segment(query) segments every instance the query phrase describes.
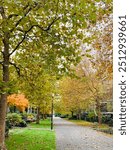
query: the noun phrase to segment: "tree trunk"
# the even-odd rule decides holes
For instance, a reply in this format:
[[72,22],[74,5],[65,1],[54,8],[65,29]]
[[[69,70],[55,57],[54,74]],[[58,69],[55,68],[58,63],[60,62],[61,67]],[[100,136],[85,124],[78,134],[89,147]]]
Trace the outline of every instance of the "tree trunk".
[[98,111],[98,123],[101,124],[102,124],[102,115],[100,111]]
[[80,120],[81,120],[81,110],[80,109],[78,110],[77,119]]
[[99,100],[96,100],[96,106],[98,118],[98,123],[101,124],[102,124],[102,116],[100,107],[100,103]]
[[79,120],[81,120],[81,112],[79,112]]
[[4,46],[3,55],[3,65],[2,63],[3,69],[3,84],[0,100],[0,150],[6,150],[5,143],[5,121],[7,106],[7,97],[8,93],[7,89],[10,87],[8,87],[9,77],[9,35],[6,31],[4,34],[3,42]]
[[10,64],[6,63],[8,65],[4,65],[3,63],[3,84],[5,84],[3,88],[2,89],[2,93],[4,94],[1,94],[0,105],[0,150],[6,150],[4,142],[5,140],[5,119],[6,115],[7,103],[7,94],[6,87],[9,80],[9,65]]
[[73,117],[74,112],[72,110],[71,113],[72,119]]
[[4,144],[5,138],[5,122],[6,112],[6,108],[7,102],[6,104],[7,94],[3,94],[1,95],[0,104],[0,150],[6,150],[5,143]]
[[36,124],[39,124],[40,120],[40,107],[37,107],[37,113],[36,120]]

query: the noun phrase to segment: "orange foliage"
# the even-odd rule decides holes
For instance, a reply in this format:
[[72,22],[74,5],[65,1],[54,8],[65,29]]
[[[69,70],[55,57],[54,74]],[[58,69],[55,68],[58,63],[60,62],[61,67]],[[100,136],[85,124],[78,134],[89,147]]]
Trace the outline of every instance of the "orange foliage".
[[29,104],[28,100],[25,98],[24,94],[13,94],[9,96],[8,95],[7,101],[8,99],[8,104],[11,105],[12,105],[16,106],[19,110],[23,112],[25,109]]

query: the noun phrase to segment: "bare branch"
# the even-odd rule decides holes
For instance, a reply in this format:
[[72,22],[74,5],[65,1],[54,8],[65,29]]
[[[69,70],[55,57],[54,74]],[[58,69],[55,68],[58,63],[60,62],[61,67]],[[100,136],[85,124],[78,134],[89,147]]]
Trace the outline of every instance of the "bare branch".
[[15,63],[9,62],[10,65],[14,66],[19,76],[20,76],[20,69]]

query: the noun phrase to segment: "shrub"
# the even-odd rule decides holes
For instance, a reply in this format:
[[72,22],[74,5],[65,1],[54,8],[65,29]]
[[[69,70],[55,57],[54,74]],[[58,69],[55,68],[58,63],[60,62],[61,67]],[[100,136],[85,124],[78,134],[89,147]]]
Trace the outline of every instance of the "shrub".
[[77,120],[77,115],[73,115],[73,116],[67,118],[70,120]]
[[104,132],[104,133],[113,134],[113,128],[111,127],[107,128],[103,128],[101,129],[99,128],[95,130],[99,131]]
[[112,127],[113,125],[113,119],[111,118],[108,122],[107,124]]
[[9,133],[9,128],[10,130],[12,126],[11,125],[7,119],[6,118],[5,129],[5,137],[8,137]]
[[22,119],[25,121],[27,121],[27,116],[28,116],[26,112],[22,113],[21,112]]
[[59,117],[63,118],[67,118],[68,116],[68,114],[64,114],[66,115],[62,115]]
[[92,122],[98,122],[98,119],[94,112],[89,112],[87,116],[87,119],[85,120]]
[[103,116],[102,117],[102,123],[108,124],[109,126],[113,126],[113,117],[112,119],[110,115],[105,115]]
[[23,119],[19,124],[18,126],[21,127],[27,127],[27,124]]
[[9,126],[11,127],[14,126],[12,127],[17,126],[19,125],[19,124],[22,120],[22,118],[20,114],[14,113],[11,113],[7,114],[7,121]]
[[27,114],[27,122],[32,122],[36,121],[36,118],[34,114]]
[[87,120],[88,113],[86,112],[85,112],[81,114],[81,120]]
[[6,125],[10,130],[12,127],[10,123],[9,120],[6,119]]
[[55,117],[60,117],[62,115],[59,113],[55,113]]

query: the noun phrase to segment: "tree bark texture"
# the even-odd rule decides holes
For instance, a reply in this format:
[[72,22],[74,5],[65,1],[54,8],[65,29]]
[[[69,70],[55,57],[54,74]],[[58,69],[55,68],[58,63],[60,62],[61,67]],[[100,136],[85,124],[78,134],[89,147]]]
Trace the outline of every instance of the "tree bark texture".
[[[0,150],[6,150],[5,143],[5,122],[7,106],[7,97],[8,93],[7,89],[10,87],[8,87],[9,77],[9,34],[8,32],[4,32],[3,43],[3,48],[4,48],[2,53],[3,55],[3,65],[2,63],[3,69],[2,68],[3,74],[2,72],[3,76],[3,85],[0,97]],[[2,10],[1,12],[3,19],[6,19],[4,12],[4,11],[1,6],[1,10]]]
[[9,66],[8,61],[10,60],[6,60],[3,65],[3,82],[5,85],[3,89],[2,88],[2,92],[0,102],[0,150],[6,150],[4,140],[5,142],[5,120],[6,116],[7,102],[7,94],[6,87],[9,80]]

